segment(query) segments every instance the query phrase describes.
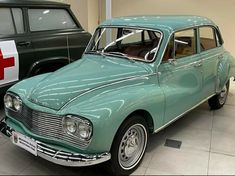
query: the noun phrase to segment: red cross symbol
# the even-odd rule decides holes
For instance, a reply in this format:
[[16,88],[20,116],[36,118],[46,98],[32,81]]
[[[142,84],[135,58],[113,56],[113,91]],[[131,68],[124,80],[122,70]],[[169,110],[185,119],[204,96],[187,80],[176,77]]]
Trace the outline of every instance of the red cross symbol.
[[14,57],[4,58],[2,52],[0,48],[0,80],[4,80],[4,69],[6,68],[15,66],[15,61]]

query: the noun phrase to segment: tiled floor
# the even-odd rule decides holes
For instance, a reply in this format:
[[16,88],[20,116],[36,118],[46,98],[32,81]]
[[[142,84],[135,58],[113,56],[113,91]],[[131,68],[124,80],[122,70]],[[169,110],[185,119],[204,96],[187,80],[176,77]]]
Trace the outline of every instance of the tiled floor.
[[[235,102],[235,82],[231,83],[230,93],[227,102],[223,109],[216,111],[210,111],[207,103],[205,103],[180,119],[170,126],[157,134],[151,136],[147,152],[141,165],[134,174],[143,175],[175,175],[173,174],[182,175],[207,175],[205,174],[213,175],[230,174],[235,175]],[[70,175],[74,174],[79,175],[85,175],[89,174],[104,175],[105,171],[104,166],[96,166],[84,168],[68,168],[52,164],[42,159],[33,156],[25,151],[14,146],[8,141],[4,139],[0,135],[0,174],[23,175]],[[166,139],[172,139],[182,141],[182,145],[180,149],[176,149],[163,146]],[[2,110],[0,116],[3,116]]]

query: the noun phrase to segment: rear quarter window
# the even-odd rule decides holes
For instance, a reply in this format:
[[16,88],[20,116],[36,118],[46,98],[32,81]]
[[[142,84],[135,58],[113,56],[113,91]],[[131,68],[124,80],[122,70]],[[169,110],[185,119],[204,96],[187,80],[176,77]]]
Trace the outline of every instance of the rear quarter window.
[[209,27],[201,27],[199,28],[200,38],[200,45],[201,51],[204,51],[218,47],[217,46],[217,40],[215,34],[215,29],[213,27],[207,26]]
[[14,24],[13,21],[11,13],[11,9],[9,8],[0,8],[0,35],[4,35],[15,34]]
[[71,16],[66,9],[30,9],[28,10],[30,29],[32,31],[45,31],[52,30],[71,29],[78,28],[76,24]]

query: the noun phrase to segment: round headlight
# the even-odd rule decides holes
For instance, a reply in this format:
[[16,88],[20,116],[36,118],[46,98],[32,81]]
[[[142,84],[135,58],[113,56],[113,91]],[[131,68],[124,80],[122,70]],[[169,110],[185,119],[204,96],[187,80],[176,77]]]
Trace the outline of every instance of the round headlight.
[[6,108],[12,108],[13,106],[13,101],[11,96],[7,94],[4,96],[4,103]]
[[75,120],[68,118],[67,118],[64,123],[64,129],[68,130],[66,131],[72,134],[75,134],[77,130],[77,125]]
[[14,98],[13,101],[13,106],[16,111],[20,111],[22,106],[22,104],[21,100],[17,99],[19,98]]
[[88,140],[90,138],[91,132],[91,128],[89,124],[83,123],[79,123],[78,130],[78,131],[80,138],[85,139],[83,140]]
[[64,132],[68,134],[76,137],[80,139],[80,140],[87,141],[91,139],[92,133],[92,126],[88,120],[84,120],[78,117],[73,116],[69,115],[65,117],[64,117],[62,122],[63,124],[63,128]]

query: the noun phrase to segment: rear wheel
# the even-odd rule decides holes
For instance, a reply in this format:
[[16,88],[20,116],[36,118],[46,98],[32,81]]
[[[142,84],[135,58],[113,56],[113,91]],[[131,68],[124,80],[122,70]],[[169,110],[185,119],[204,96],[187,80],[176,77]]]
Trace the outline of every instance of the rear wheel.
[[109,164],[111,173],[114,175],[128,175],[130,174],[138,167],[142,160],[145,153],[146,148],[148,140],[148,136],[149,134],[146,122],[145,121],[142,117],[138,116],[133,116],[133,117],[127,120],[119,129],[114,140],[111,151],[111,157],[112,157]]
[[214,96],[208,100],[209,106],[212,107],[210,108],[214,110],[222,108],[226,102],[229,90],[229,80],[228,83],[225,85],[220,93]]

